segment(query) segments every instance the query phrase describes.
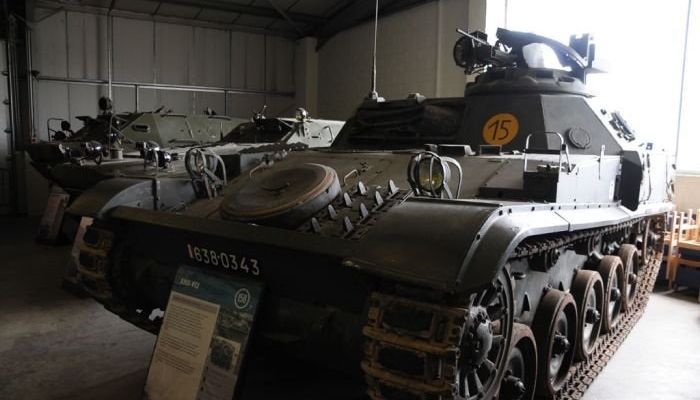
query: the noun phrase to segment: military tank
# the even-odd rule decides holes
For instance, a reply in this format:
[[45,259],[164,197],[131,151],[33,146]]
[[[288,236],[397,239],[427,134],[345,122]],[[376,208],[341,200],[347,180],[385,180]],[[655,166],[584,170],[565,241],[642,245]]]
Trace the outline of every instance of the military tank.
[[234,118],[212,114],[184,115],[174,114],[160,110],[135,114],[131,113],[118,116],[104,113],[96,119],[84,117],[85,125],[81,130],[62,140],[32,144],[28,150],[34,167],[50,181],[55,183],[74,198],[100,181],[114,177],[133,178],[148,178],[156,176],[187,177],[188,173],[183,162],[188,151],[193,148],[206,150],[208,163],[227,162],[230,176],[235,176],[243,170],[254,167],[264,157],[271,157],[276,153],[309,147],[330,146],[342,127],[343,122],[317,119],[312,119],[304,109],[299,109],[294,118],[266,118],[264,106],[261,111],[254,113],[251,119]]
[[[229,181],[215,193],[201,192],[185,203],[176,195],[177,179],[156,180],[161,201],[154,207],[151,193],[144,194],[144,202],[113,206],[109,193],[98,190],[78,199],[69,212],[96,217],[80,249],[80,278],[89,292],[108,309],[140,327],[156,333],[160,324],[151,311],[165,309],[174,274],[181,264],[231,278],[261,281],[266,287],[250,354],[271,354],[272,365],[291,358],[342,371],[373,399],[486,399],[579,398],[641,316],[659,266],[663,216],[670,210],[674,170],[668,154],[638,140],[621,114],[601,108],[585,86],[586,74],[593,68],[594,44],[588,35],[572,37],[569,46],[538,35],[499,29],[493,46],[483,32],[462,32],[453,50],[456,65],[479,75],[460,98],[426,98],[418,94],[390,102],[373,95],[360,105],[330,149],[299,151]],[[544,51],[556,55],[557,67],[542,65]]]
[[[43,173],[53,165],[69,162],[76,164],[94,163],[99,165],[102,161],[121,160],[124,152],[133,152],[139,143],[149,143],[162,147],[213,143],[218,141],[238,125],[247,121],[246,119],[217,115],[212,109],[202,114],[177,114],[161,107],[153,111],[114,113],[110,98],[103,97],[98,100],[99,113],[96,117],[86,116],[77,116],[84,125],[74,133],[69,122],[58,118],[51,118],[47,121],[48,141],[39,141],[30,145],[27,150],[36,168]],[[52,128],[51,122],[60,122],[60,129]]]
[[220,141],[224,135],[247,120],[218,115],[209,108],[202,114],[175,114],[161,107],[154,111],[115,113],[109,97],[101,97],[98,101],[99,114],[95,117],[77,116],[83,125],[77,132],[73,131],[69,122],[60,118],[48,118],[47,125],[48,141],[34,141],[27,148],[33,168],[51,183],[49,197],[40,224],[36,241],[54,244],[63,242],[74,236],[73,224],[64,225],[63,210],[81,192],[100,180],[119,174],[121,170],[133,174],[137,171],[150,176],[154,171],[144,171],[144,166],[160,164],[155,168],[162,174],[175,171],[169,167],[185,146],[204,145]]

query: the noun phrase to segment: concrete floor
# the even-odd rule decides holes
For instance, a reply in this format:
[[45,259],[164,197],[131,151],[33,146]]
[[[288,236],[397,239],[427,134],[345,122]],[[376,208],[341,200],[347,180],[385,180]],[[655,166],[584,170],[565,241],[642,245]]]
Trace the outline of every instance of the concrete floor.
[[[37,245],[33,242],[37,221],[25,218],[0,218],[0,399],[138,399],[145,379],[155,337],[139,330],[106,311],[98,304],[90,299],[76,297],[60,289],[61,278],[67,258],[68,248]],[[653,293],[645,315],[609,364],[588,391],[583,400],[631,399],[700,400],[700,391],[697,386],[700,369],[700,305],[696,301],[697,293]]]
[[0,399],[135,399],[139,398],[156,336],[141,331],[108,312],[99,304],[88,298],[79,298],[61,289],[60,284],[70,248],[66,246],[57,247],[37,245],[33,241],[39,221],[22,218],[1,218],[0,226]]

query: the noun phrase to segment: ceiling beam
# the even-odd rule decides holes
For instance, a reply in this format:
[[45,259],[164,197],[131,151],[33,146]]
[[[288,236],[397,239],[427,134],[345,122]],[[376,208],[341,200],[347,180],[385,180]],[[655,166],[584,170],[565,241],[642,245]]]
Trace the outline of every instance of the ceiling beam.
[[[279,18],[278,12],[273,8],[262,7],[214,0],[163,0],[163,3],[167,3],[195,7],[201,7],[215,10],[233,12],[250,15],[273,18]],[[327,21],[324,18],[308,14],[292,12],[287,12],[286,15],[293,20],[315,25],[323,24]]]
[[[317,50],[321,48],[327,41],[338,33],[356,26],[373,19],[375,10],[375,0],[357,0],[352,2],[348,2],[336,12],[332,14],[324,24],[319,26],[319,28],[312,34],[318,38]],[[436,0],[379,0],[379,18],[385,17],[392,14],[417,6],[435,1]]]
[[55,11],[62,10],[92,14],[126,18],[167,23],[177,24],[218,29],[252,33],[285,37],[291,39],[297,39],[297,34],[290,31],[259,28],[201,20],[196,20],[189,18],[172,17],[115,9],[110,12],[107,7],[83,6],[73,5],[54,0],[35,0],[34,5],[36,7],[51,9]]
[[333,18],[336,16],[346,8],[352,4],[356,0],[342,0],[344,1],[340,1],[331,7],[331,9],[323,16],[329,19]]
[[294,30],[296,30],[300,37],[304,36],[304,34],[295,22],[289,15],[288,12],[286,12],[279,7],[278,6],[274,1],[275,0],[267,0],[270,5],[279,13]]

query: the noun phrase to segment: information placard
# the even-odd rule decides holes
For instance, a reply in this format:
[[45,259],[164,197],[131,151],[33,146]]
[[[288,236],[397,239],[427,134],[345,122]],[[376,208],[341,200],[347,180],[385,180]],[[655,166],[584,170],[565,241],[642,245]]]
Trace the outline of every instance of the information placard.
[[246,347],[262,292],[262,284],[242,278],[214,275],[192,267],[182,266],[176,275],[161,329],[155,347],[144,391],[144,398],[151,400],[231,400],[234,394]]

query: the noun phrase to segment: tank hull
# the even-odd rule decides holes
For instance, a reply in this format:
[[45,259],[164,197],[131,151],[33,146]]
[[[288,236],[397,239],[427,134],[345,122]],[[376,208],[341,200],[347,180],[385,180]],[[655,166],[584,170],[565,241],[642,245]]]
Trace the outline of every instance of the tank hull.
[[[166,304],[174,273],[184,264],[229,279],[254,279],[266,287],[254,351],[268,354],[272,351],[365,377],[357,380],[372,400],[435,399],[444,400],[578,398],[642,312],[659,265],[665,212],[670,211],[674,170],[669,156],[637,141],[622,117],[595,107],[583,84],[594,55],[587,36],[572,40],[574,49],[540,36],[499,30],[502,45],[489,46],[483,33],[464,34],[454,49],[457,63],[469,70],[487,68],[461,99],[427,99],[417,94],[396,102],[368,98],[346,124],[331,149],[294,152],[233,179],[220,193],[201,195],[176,207],[152,201],[125,205],[125,200],[140,196],[177,199],[177,183],[155,178],[150,192],[145,183],[129,196],[131,188],[117,189],[120,200],[103,185],[68,211],[97,218],[81,246],[80,276],[87,289],[109,309],[141,327],[156,332],[160,321],[146,317]],[[570,70],[529,68],[522,49],[532,43],[549,45]]]

